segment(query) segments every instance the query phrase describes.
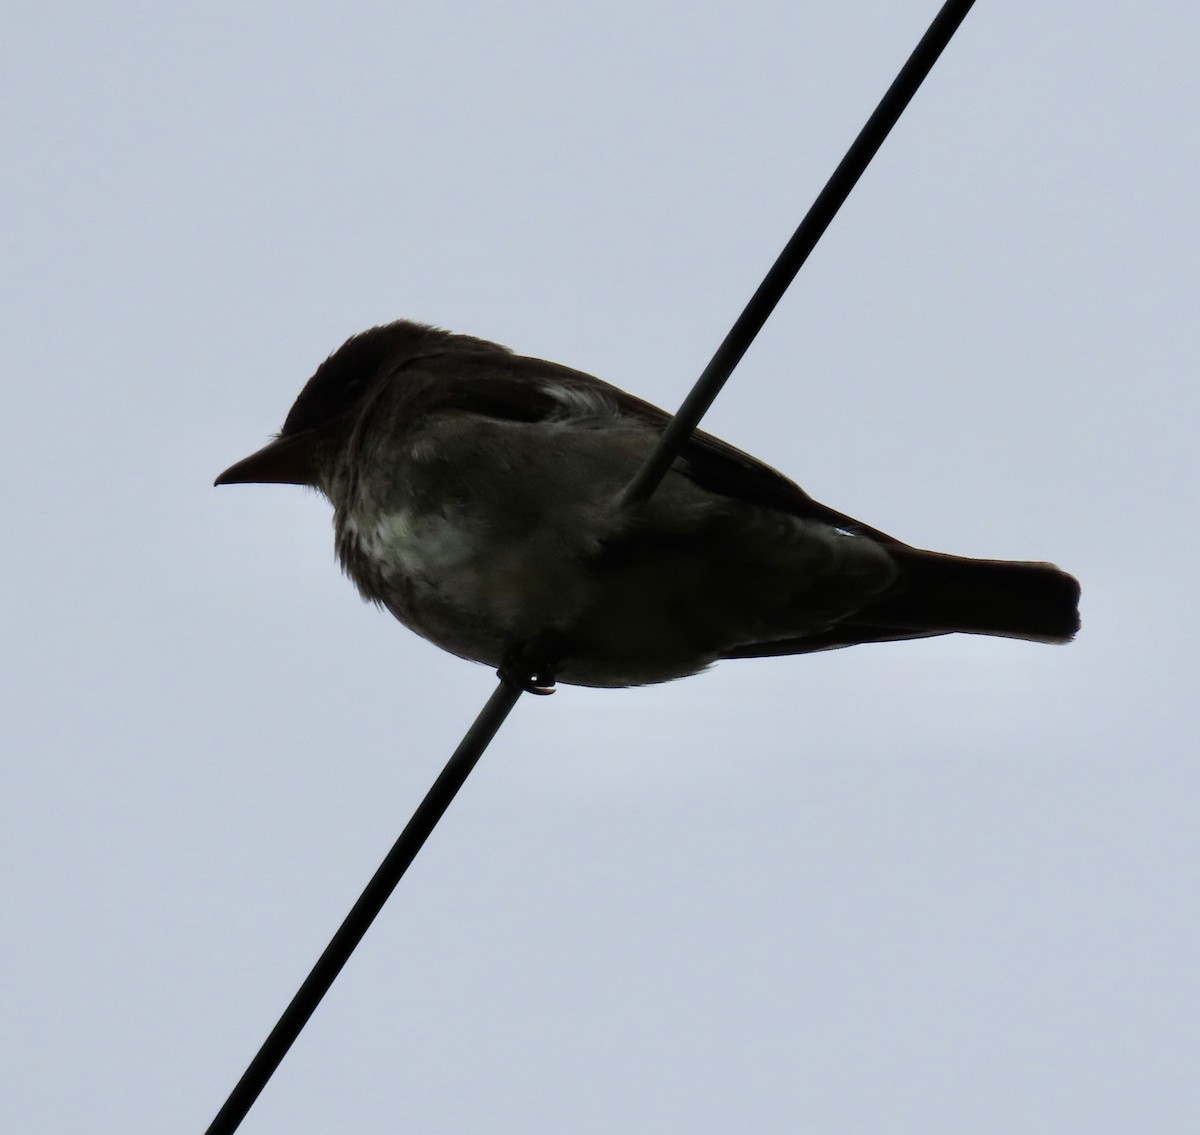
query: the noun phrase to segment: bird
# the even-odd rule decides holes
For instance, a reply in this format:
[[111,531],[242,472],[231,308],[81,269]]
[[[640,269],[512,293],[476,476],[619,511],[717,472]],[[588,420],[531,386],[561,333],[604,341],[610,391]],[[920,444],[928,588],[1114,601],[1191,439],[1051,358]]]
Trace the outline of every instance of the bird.
[[611,688],[647,685],[693,675],[721,660],[801,654],[862,644],[963,633],[1067,643],[1079,629],[1077,580],[1050,563],[965,558],[914,547],[816,501],[782,473],[710,434],[694,430],[649,499],[625,505],[621,494],[669,421],[668,413],[594,376],[481,339],[401,319],[354,335],[315,369],[273,440],[220,474],[214,484],[283,483],[316,488],[332,505],[337,559],[364,599],[384,608],[415,633],[460,657],[496,668],[502,679],[536,693],[551,693],[557,683]]

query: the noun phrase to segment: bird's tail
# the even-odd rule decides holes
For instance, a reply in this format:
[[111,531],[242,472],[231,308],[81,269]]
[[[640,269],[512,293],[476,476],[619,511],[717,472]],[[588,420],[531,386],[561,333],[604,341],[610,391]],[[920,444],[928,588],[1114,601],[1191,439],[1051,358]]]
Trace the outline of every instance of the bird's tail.
[[901,569],[895,586],[860,612],[856,619],[874,626],[927,633],[965,632],[1056,643],[1068,642],[1079,630],[1079,584],[1073,577],[1048,563],[971,559],[905,547],[888,547]]
[[886,547],[900,569],[895,583],[883,593],[824,630],[794,638],[741,645],[724,653],[723,657],[758,657],[811,652],[870,642],[904,640],[960,632],[1056,643],[1068,642],[1079,630],[1079,584],[1073,577],[1048,563],[972,559],[927,551],[891,543]]

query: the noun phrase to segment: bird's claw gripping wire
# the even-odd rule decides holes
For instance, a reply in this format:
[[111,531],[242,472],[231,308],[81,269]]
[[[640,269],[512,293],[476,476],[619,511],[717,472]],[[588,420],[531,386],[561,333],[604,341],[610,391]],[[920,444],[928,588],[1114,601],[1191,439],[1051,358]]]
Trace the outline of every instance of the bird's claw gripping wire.
[[497,672],[499,678],[507,684],[528,693],[541,696],[549,696],[556,691],[555,671],[564,656],[564,642],[559,632],[543,632],[509,650],[506,654]]
[[501,681],[524,692],[541,696],[548,696],[557,691],[554,676],[544,669],[532,671],[526,665],[506,659],[498,669],[497,674]]

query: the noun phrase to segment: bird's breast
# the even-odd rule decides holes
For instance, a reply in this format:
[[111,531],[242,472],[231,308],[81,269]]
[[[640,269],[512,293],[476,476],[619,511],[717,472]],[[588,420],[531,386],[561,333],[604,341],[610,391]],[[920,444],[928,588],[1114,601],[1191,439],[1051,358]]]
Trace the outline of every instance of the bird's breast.
[[480,539],[464,516],[440,512],[423,512],[413,508],[402,507],[364,517],[352,514],[346,517],[339,533],[339,549],[344,545],[356,561],[365,561],[375,573],[384,578],[399,576],[440,578],[478,557]]
[[413,507],[394,507],[368,515],[349,515],[338,522],[338,554],[344,568],[366,598],[382,604],[415,631],[460,655],[495,664],[513,642],[572,620],[587,601],[588,580],[573,549],[549,530],[512,532],[464,509],[428,511]]

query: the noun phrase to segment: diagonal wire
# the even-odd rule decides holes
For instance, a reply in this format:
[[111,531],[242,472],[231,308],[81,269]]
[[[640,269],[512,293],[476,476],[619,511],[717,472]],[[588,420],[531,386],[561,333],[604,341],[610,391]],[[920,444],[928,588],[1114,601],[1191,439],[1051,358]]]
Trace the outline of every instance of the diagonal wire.
[[332,984],[498,730],[522,693],[520,688],[501,681],[335,934],[207,1130],[206,1135],[227,1135],[234,1132]]
[[[975,0],[947,0],[683,403],[624,492],[623,506],[649,498],[744,354],[972,6]],[[389,852],[206,1131],[206,1135],[232,1135],[265,1086],[520,697],[522,686],[501,681]]]
[[658,443],[624,491],[622,502],[627,505],[647,499],[655,490],[674,459],[703,416],[766,321],[967,14],[975,0],[947,0],[839,164],[661,436]]

